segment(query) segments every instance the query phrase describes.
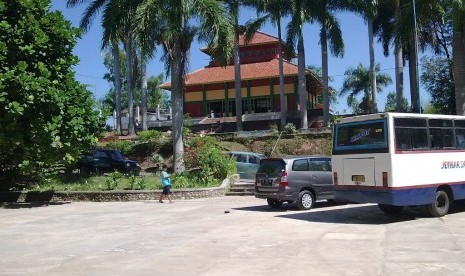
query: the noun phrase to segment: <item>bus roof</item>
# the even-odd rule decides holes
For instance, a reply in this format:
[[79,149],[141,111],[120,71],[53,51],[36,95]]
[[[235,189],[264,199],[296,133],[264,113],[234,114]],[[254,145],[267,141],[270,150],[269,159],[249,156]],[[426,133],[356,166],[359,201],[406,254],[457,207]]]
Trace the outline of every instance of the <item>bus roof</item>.
[[395,118],[393,117],[400,118],[398,117],[405,118],[426,118],[449,119],[460,119],[465,120],[465,116],[452,115],[432,114],[407,113],[385,112],[381,113],[369,114],[364,115],[360,115],[338,119],[334,122],[337,124],[353,122],[357,122],[387,118]]

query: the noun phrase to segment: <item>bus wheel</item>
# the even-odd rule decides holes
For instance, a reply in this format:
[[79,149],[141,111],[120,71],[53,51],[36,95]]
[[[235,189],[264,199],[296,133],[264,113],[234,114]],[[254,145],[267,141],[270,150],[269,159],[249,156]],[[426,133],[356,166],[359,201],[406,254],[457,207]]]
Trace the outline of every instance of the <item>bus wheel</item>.
[[280,208],[283,204],[283,201],[282,201],[275,199],[271,198],[267,198],[267,202],[270,207],[274,209]]
[[383,212],[388,215],[396,215],[401,213],[404,207],[402,206],[398,206],[382,204],[378,204],[379,209]]
[[439,189],[436,193],[434,200],[432,204],[428,205],[428,210],[430,214],[434,217],[441,217],[447,214],[449,209],[450,202],[448,194],[444,191]]

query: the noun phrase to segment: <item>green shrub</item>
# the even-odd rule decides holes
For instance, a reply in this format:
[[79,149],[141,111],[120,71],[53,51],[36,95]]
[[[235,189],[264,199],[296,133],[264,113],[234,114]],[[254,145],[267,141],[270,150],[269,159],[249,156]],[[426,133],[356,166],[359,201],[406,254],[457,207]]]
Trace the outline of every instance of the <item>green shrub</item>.
[[273,124],[272,122],[269,126],[270,132],[271,130],[272,134],[276,135],[279,134],[279,130],[277,124],[273,122]]
[[129,189],[134,190],[144,190],[146,186],[146,182],[144,178],[140,176],[135,176],[133,175],[129,177]]
[[113,173],[109,173],[105,180],[105,182],[107,190],[113,190],[117,188],[119,182],[124,176],[122,173],[118,172],[111,172]]
[[162,137],[162,133],[158,131],[154,130],[148,130],[146,131],[142,131],[138,133],[137,140],[140,142],[146,142],[152,140],[157,140],[161,138]]
[[110,142],[105,146],[105,147],[109,149],[113,149],[121,151],[124,155],[131,153],[133,150],[133,144],[131,141],[123,140],[118,140]]
[[177,189],[188,188],[191,186],[191,182],[188,176],[184,174],[179,174],[181,175],[174,175],[171,177],[172,181],[172,188]]
[[236,172],[236,166],[235,162],[225,155],[222,152],[214,138],[210,137],[196,137],[190,141],[189,148],[185,150],[184,159],[187,170],[193,170],[198,177],[200,182],[205,183],[209,183],[217,179],[225,179],[227,176]]
[[297,131],[296,126],[294,124],[290,123],[289,123],[285,125],[285,131],[290,134],[296,133]]
[[159,164],[158,165],[163,163],[164,161],[164,159],[160,154],[156,153],[152,153],[150,157],[150,161],[155,164]]

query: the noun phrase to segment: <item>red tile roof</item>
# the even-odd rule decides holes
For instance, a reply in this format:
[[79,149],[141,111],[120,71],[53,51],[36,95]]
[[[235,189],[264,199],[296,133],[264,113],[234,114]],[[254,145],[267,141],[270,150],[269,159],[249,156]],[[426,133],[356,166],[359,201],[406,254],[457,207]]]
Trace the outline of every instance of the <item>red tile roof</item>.
[[[252,38],[252,39],[247,45],[267,44],[274,43],[278,43],[278,38],[261,32],[257,31]],[[239,38],[239,45],[246,45],[245,42],[245,37],[244,35],[240,35]]]
[[[256,45],[273,44],[277,44],[278,42],[278,38],[261,32],[257,31],[253,36],[250,42],[246,44],[245,43],[245,37],[243,34],[239,35],[239,45],[247,47],[248,46]],[[202,48],[201,51],[209,55],[210,55],[208,49],[209,48]]]
[[[234,82],[235,78],[234,73],[234,65],[223,67],[205,67],[191,73],[186,76],[186,86],[215,83]],[[266,79],[277,77],[279,77],[279,59],[273,59],[267,62],[251,63],[241,65],[241,80]],[[298,68],[295,64],[285,61],[284,60],[283,66],[284,72],[284,76],[294,76],[298,74]],[[161,85],[161,88],[170,88],[172,83],[168,82]],[[307,75],[311,74],[315,77],[312,72],[307,70]]]

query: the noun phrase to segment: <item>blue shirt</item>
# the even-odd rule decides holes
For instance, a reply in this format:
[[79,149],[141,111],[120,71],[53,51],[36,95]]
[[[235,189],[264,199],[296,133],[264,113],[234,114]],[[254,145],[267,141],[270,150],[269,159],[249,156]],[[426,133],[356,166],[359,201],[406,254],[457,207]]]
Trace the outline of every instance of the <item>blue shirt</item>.
[[162,183],[163,187],[170,185],[171,185],[171,182],[169,174],[166,171],[162,171],[161,175]]

